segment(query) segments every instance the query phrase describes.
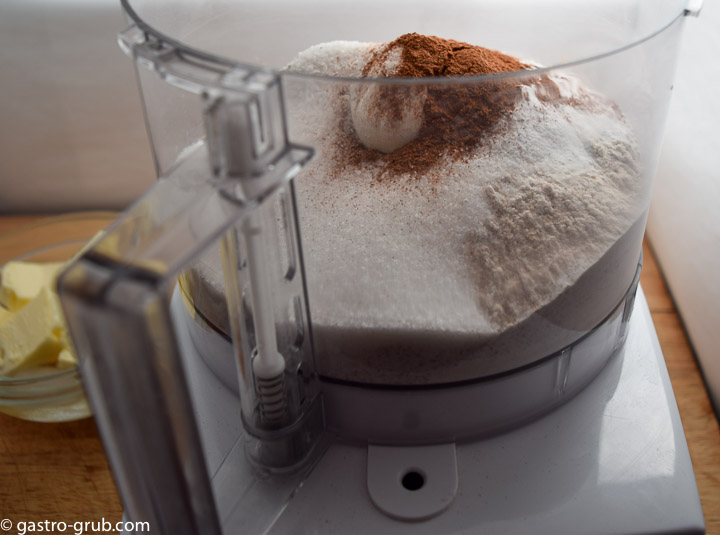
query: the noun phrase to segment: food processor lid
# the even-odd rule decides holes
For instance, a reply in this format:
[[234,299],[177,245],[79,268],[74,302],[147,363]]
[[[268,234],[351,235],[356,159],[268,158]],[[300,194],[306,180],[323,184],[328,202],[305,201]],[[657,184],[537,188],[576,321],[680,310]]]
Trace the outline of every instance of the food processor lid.
[[[149,39],[159,42],[196,59],[230,68],[265,70],[276,73],[284,68],[299,50],[317,43],[341,40],[390,41],[399,35],[398,30],[445,37],[475,43],[519,57],[531,56],[545,66],[534,72],[566,68],[620,53],[657,35],[687,16],[698,16],[704,0],[644,0],[636,3],[620,0],[598,3],[559,0],[544,2],[541,9],[526,0],[495,2],[454,2],[466,12],[476,14],[465,24],[458,24],[453,4],[443,3],[441,10],[435,3],[404,0],[389,5],[381,0],[358,3],[348,3],[324,0],[303,4],[299,13],[296,5],[289,0],[263,2],[259,11],[256,3],[245,1],[214,0],[174,2],[171,9],[167,3],[148,0],[120,0],[129,21]],[[463,81],[517,76],[516,72],[462,77]],[[321,79],[344,80],[341,76],[293,72],[293,76]],[[427,83],[428,78],[411,79],[385,79],[383,83]],[[393,16],[376,17],[380,11],[397,11]],[[625,32],[616,32],[617,21],[624,21]],[[319,20],[336,20],[337,24],[319,24]],[[443,78],[443,83],[456,83],[458,78]],[[374,27],[374,35],[368,36],[367,25]],[[502,31],[507,28],[517,28],[513,32]]]

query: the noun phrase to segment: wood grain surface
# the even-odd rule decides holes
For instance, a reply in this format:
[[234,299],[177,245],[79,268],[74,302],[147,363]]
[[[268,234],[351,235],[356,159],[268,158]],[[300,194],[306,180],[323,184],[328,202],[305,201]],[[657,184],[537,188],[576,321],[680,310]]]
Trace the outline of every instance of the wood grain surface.
[[[0,414],[0,519],[8,518],[14,521],[98,522],[104,519],[115,524],[121,517],[121,507],[93,419],[56,424],[42,424],[23,421]],[[689,447],[709,535],[720,535],[720,430],[684,330],[649,247],[644,245],[645,261],[641,280],[669,370]],[[34,220],[37,216],[0,217],[0,234]]]

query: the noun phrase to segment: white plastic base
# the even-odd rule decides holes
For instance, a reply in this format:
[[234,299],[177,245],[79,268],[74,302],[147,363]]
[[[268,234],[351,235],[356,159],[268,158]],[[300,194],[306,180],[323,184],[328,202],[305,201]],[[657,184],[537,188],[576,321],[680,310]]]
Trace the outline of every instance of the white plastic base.
[[402,447],[368,445],[367,450],[368,454],[367,467],[367,486],[369,495],[374,505],[381,511],[391,517],[403,521],[413,521],[426,520],[446,510],[455,498],[458,488],[458,474],[455,444],[439,444],[441,445]]
[[[475,534],[479,533],[628,534],[704,534],[704,523],[698,493],[684,435],[661,352],[643,293],[639,289],[625,347],[611,359],[595,380],[570,401],[536,421],[497,436],[455,446],[457,489],[447,506],[414,520],[405,520],[372,501],[372,470],[368,471],[368,448],[334,442],[299,490],[287,504],[269,532],[275,534],[350,533]],[[215,378],[196,353],[186,331],[181,333],[188,358],[186,362],[207,458],[221,512],[230,496],[221,489],[230,488],[224,479],[227,457],[241,429],[237,398]],[[435,478],[421,459],[401,455],[384,461],[395,476],[414,471],[424,476],[429,489]],[[255,533],[246,525],[235,524],[229,512],[222,520],[226,533]],[[406,502],[423,495],[420,490],[404,489]],[[172,307],[183,307],[177,294]]]

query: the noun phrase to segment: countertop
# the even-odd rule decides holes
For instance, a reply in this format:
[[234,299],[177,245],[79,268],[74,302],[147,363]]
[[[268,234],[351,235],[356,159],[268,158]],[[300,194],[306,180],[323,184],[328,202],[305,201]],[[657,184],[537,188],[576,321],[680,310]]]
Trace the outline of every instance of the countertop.
[[[0,414],[0,522],[5,518],[17,522],[65,522],[70,533],[74,522],[109,522],[114,524],[120,520],[122,510],[93,419],[56,424],[41,424],[23,421]],[[651,248],[644,244],[644,265],[641,279],[668,368],[683,424],[693,464],[707,526],[707,534],[720,535],[720,429],[680,319],[657,266]],[[0,217],[0,234],[37,219],[38,216]],[[8,533],[17,533],[14,528]]]

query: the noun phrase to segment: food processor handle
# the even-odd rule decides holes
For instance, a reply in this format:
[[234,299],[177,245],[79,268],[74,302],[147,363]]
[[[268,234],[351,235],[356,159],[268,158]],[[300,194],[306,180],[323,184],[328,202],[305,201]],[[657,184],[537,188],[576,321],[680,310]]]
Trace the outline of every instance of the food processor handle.
[[[169,44],[149,41],[145,33],[134,26],[120,36],[127,50],[163,77],[202,94],[207,137],[186,150],[171,171],[95,240],[59,277],[58,290],[78,356],[81,374],[129,520],[149,522],[154,533],[218,535],[221,529],[182,362],[169,301],[177,276],[222,238],[228,308],[236,326],[242,305],[238,282],[246,265],[251,265],[249,283],[253,288],[254,329],[269,343],[270,354],[253,366],[269,376],[267,362],[284,358],[275,344],[272,301],[273,281],[264,279],[264,251],[271,239],[261,226],[269,205],[310,158],[313,150],[287,142],[279,77],[264,72],[220,66],[217,84],[196,84],[189,68]],[[309,418],[307,406],[286,409],[283,421],[264,428],[265,421],[254,419],[258,411],[257,379],[241,357],[238,364],[243,410],[242,417],[261,466],[265,459],[272,470],[300,464],[310,447],[308,425],[318,426],[318,418]],[[248,354],[248,337],[233,329],[236,355]],[[249,263],[242,263],[239,252],[247,237],[251,241],[244,254],[255,255]],[[298,432],[305,448],[296,447]],[[283,362],[277,374],[285,377]],[[302,362],[294,362],[293,370],[301,367]],[[183,67],[182,78],[174,69]]]

